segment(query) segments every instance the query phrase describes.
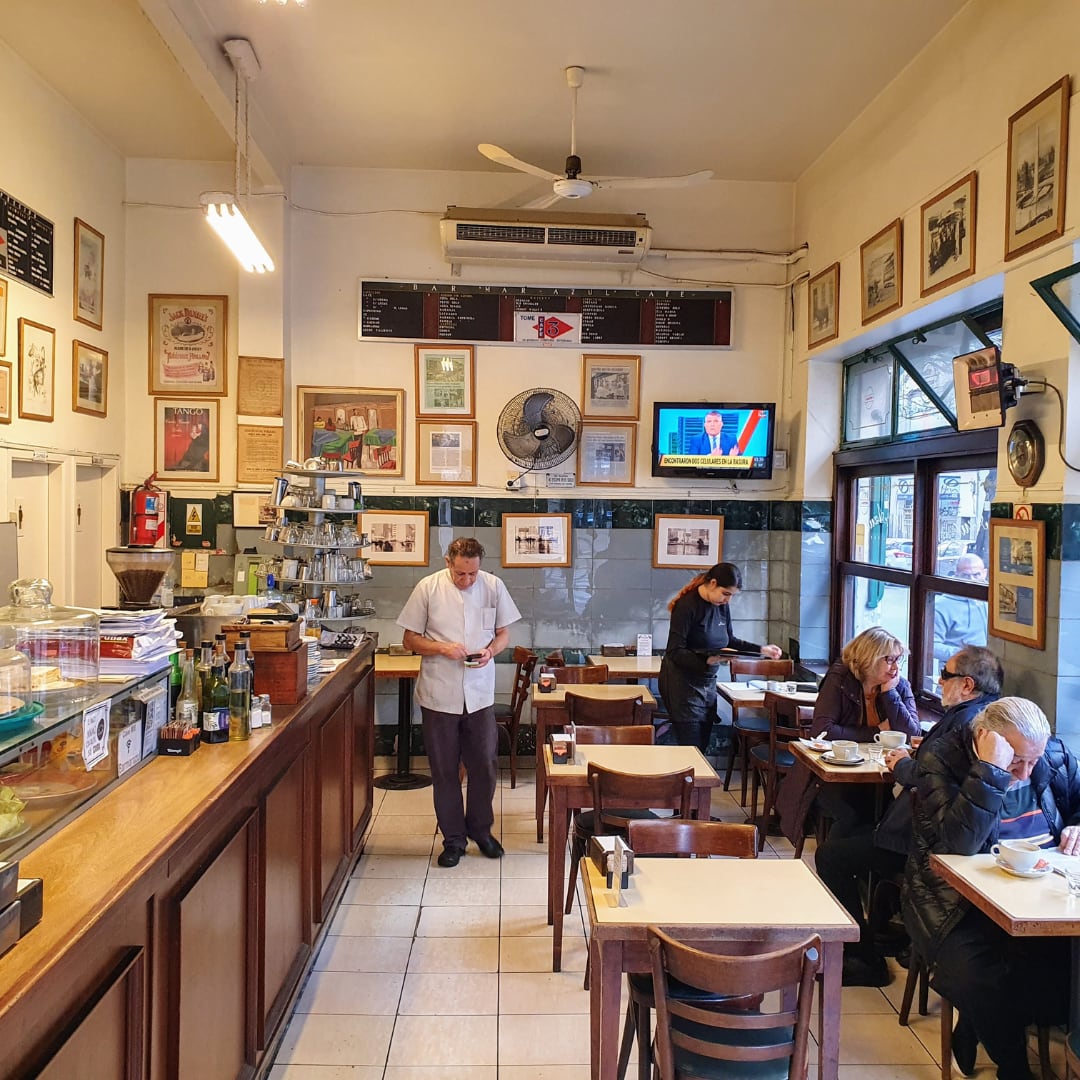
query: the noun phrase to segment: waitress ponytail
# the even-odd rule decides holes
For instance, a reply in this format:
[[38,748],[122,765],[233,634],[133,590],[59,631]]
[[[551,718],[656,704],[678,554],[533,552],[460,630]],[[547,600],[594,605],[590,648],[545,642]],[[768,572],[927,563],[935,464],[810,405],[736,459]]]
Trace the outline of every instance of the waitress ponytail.
[[668,610],[672,611],[681,598],[704,583],[707,579],[706,573],[701,573],[694,578],[680,590],[668,604]]
[[693,578],[669,603],[668,610],[672,611],[680,599],[692,590],[709,581],[714,581],[717,585],[727,588],[741,590],[743,582],[741,572],[735,564],[724,562],[716,565]]

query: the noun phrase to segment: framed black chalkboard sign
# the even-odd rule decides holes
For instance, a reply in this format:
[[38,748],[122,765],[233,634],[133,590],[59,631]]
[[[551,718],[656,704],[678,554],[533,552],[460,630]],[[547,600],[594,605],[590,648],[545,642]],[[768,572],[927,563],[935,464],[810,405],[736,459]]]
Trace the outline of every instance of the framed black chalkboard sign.
[[54,246],[55,224],[0,189],[0,273],[29,286],[49,296],[53,295]]

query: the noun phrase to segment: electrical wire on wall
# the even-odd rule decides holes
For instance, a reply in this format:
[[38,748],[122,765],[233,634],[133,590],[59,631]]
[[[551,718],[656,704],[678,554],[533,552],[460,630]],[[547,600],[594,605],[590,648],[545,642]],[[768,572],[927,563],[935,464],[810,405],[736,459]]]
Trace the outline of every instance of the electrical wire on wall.
[[1069,462],[1065,454],[1065,408],[1063,396],[1059,388],[1045,379],[1027,380],[1027,388],[1041,386],[1052,391],[1056,395],[1059,406],[1059,430],[1058,447],[1059,455],[1064,465],[1071,471],[1080,472],[1080,467]]

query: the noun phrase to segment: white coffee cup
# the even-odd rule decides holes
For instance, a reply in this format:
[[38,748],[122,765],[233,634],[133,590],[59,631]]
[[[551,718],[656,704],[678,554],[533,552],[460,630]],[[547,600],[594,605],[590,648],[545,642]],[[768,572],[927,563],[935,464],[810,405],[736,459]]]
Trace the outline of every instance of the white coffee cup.
[[768,680],[766,683],[767,690],[771,692],[781,692],[783,687],[782,683],[776,680]]
[[839,760],[851,760],[858,757],[858,744],[852,741],[844,740],[834,740],[832,743],[832,753],[834,757]]
[[905,745],[907,740],[905,732],[886,730],[884,731],[878,731],[874,736],[874,741],[887,749],[896,749]]
[[997,858],[1001,858],[1014,869],[1020,871],[1029,871],[1033,869],[1040,857],[1042,849],[1029,841],[1021,840],[1006,840],[992,846],[991,854]]

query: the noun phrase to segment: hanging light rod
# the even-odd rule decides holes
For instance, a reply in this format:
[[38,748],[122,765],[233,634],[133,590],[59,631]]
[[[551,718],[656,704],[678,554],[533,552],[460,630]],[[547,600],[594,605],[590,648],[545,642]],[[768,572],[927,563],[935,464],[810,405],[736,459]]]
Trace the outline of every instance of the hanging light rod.
[[233,194],[224,192],[204,192],[200,197],[209,224],[225,242],[247,272],[263,273],[273,272],[275,268],[272,259],[248,223]]

